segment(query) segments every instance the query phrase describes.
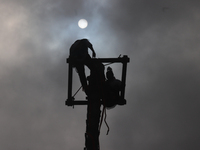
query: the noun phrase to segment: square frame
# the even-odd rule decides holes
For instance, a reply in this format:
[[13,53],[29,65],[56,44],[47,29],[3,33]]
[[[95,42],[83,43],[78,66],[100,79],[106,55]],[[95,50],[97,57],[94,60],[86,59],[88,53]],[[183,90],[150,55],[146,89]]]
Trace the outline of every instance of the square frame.
[[[82,105],[87,105],[88,103],[88,101],[86,100],[75,100],[75,99],[72,95],[72,91],[73,75],[73,69],[72,62],[74,61],[69,58],[67,58],[66,61],[67,64],[68,62],[68,97],[65,103],[67,106]],[[127,63],[131,61],[127,55],[122,56],[124,57],[112,58],[92,58],[92,61],[98,61],[102,63],[122,63],[122,72],[121,79],[122,85],[126,85],[126,79],[127,67]],[[124,99],[125,95],[125,86],[123,86],[123,87],[120,94],[120,98],[123,99]]]

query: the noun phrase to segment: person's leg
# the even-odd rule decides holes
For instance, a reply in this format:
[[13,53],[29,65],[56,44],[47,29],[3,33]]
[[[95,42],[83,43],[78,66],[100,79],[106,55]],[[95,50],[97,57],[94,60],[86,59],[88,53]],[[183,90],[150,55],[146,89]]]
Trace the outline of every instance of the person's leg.
[[75,66],[77,67],[76,68],[80,79],[80,81],[82,85],[83,89],[86,89],[87,85],[87,82],[85,73],[84,64],[79,64]]
[[93,63],[92,60],[90,56],[91,55],[87,55],[87,56],[84,61],[84,63],[90,70],[91,72],[94,68],[95,69],[94,61]]

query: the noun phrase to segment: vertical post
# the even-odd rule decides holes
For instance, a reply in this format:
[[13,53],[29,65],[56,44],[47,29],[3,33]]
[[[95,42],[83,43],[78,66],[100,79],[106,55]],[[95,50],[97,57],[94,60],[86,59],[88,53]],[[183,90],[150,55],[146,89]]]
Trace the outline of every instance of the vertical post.
[[92,98],[88,97],[89,104],[88,102],[87,111],[87,116],[86,125],[85,142],[85,146],[84,150],[100,150],[99,143],[99,131],[98,129],[100,120],[100,116],[101,110],[100,112],[101,103],[99,98],[95,96],[91,99]]
[[122,77],[121,82],[122,80],[123,87],[121,91],[121,98],[124,99],[125,94],[125,90],[126,76],[127,66],[127,62],[129,62],[129,58],[125,55],[123,58],[122,65],[123,63],[122,70]]
[[68,98],[66,102],[66,105],[71,106],[73,105],[72,90],[72,82],[73,78],[72,80],[73,72],[73,68],[71,62],[70,63],[69,59],[67,59],[68,65],[69,63],[68,68]]
[[100,111],[101,103],[101,99],[103,98],[104,86],[105,82],[104,67],[102,63],[97,61],[95,62],[95,66],[92,70],[91,68],[91,73],[88,79],[88,99],[87,116],[86,125],[85,144],[85,150],[100,150],[99,141],[99,126],[101,110]]

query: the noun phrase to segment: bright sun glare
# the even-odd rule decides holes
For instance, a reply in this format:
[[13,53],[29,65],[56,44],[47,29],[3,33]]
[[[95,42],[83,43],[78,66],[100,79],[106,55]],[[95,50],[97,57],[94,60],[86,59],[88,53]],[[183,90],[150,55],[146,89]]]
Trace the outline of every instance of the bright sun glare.
[[88,24],[87,20],[83,19],[80,19],[78,22],[78,26],[82,29],[86,28],[88,25]]

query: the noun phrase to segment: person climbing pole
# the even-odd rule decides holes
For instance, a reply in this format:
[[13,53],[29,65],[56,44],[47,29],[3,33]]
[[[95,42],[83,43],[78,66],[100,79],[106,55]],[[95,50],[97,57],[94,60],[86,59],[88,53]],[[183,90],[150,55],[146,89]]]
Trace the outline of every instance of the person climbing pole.
[[88,47],[92,52],[92,57],[95,58],[96,56],[96,54],[94,50],[93,46],[89,41],[88,39],[81,39],[77,40],[71,45],[70,50],[70,54],[69,58],[71,59],[73,63],[73,67],[75,67],[78,73],[83,90],[87,95],[87,80],[86,78],[84,65],[86,65],[90,70],[94,69],[95,66],[93,64],[91,60],[91,57],[88,52]]

